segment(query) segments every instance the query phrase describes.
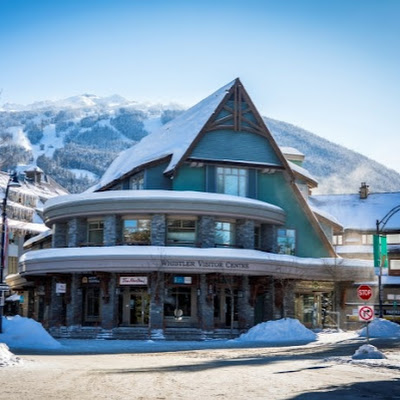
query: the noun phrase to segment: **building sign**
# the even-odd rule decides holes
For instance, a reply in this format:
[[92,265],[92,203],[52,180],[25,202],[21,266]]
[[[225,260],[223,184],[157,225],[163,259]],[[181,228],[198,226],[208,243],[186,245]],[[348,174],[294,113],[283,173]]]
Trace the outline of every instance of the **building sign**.
[[99,278],[96,276],[86,276],[82,277],[82,283],[85,284],[99,284],[100,282]]
[[56,293],[60,294],[65,293],[66,293],[66,285],[67,287],[66,283],[56,283]]
[[124,277],[120,277],[119,282],[120,285],[146,285],[148,284],[148,280],[147,276],[122,276]]
[[174,276],[173,281],[174,284],[192,284],[192,277],[176,276]]
[[161,265],[165,267],[177,267],[194,268],[192,269],[201,268],[219,269],[236,270],[244,270],[242,269],[249,270],[249,263],[236,262],[224,261],[215,261],[217,262],[212,261],[194,260],[188,261],[182,260],[184,261],[176,260],[162,260]]

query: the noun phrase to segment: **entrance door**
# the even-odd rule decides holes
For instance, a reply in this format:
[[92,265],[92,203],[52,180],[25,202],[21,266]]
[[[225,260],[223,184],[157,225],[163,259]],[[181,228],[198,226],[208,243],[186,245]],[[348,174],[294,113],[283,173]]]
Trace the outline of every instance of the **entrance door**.
[[148,325],[149,321],[149,296],[147,292],[141,291],[131,291],[130,295],[129,304],[129,308],[130,312],[129,317],[129,325]]

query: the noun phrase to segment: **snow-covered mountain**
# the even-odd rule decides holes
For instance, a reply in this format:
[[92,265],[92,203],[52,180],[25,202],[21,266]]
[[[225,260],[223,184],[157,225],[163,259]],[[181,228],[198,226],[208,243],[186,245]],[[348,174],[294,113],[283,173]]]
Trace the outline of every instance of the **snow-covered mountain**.
[[[134,102],[117,95],[106,97],[85,94],[56,101],[43,101],[24,106],[6,103],[0,110],[0,169],[6,170],[22,164],[27,165],[37,165],[63,186],[73,193],[81,192],[96,182],[119,152],[135,144],[143,137],[156,129],[182,111],[182,107],[174,104],[165,105]],[[400,191],[400,174],[356,152],[347,149],[293,125],[283,122],[265,118],[266,123],[280,146],[288,146],[298,148],[306,157],[304,165],[319,182],[318,193],[353,193],[357,192],[361,182],[366,180],[372,192]]]

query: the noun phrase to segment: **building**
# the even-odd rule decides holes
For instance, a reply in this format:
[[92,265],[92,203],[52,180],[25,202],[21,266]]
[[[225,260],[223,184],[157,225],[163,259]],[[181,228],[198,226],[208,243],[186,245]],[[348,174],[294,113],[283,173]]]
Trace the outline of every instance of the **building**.
[[[45,175],[41,169],[37,167],[18,167],[17,174],[20,187],[10,187],[8,194],[6,212],[8,224],[6,258],[3,275],[6,278],[6,282],[14,286],[20,278],[18,271],[18,259],[22,255],[24,242],[30,238],[50,230],[43,224],[42,213],[44,203],[50,198],[55,196],[68,194],[68,192],[49,177]],[[28,307],[27,303],[21,297],[21,302],[17,302],[18,296],[10,296],[6,299],[5,306],[5,312],[14,312],[21,306],[23,309]],[[0,188],[3,198],[6,191],[7,184],[9,179],[9,174],[0,171]]]
[[[13,288],[26,294],[35,306],[31,315],[41,321],[54,336],[79,337],[196,339],[237,335],[260,322],[285,317],[295,317],[311,328],[323,326],[325,304],[330,303],[333,309],[341,309],[341,291],[348,281],[372,279],[373,272],[369,262],[355,260],[339,260],[330,241],[334,223],[328,219],[323,227],[306,201],[310,189],[318,183],[300,165],[299,155],[287,148],[285,158],[238,78],[220,89],[123,153],[113,162],[98,184],[86,193],[55,198],[46,203],[44,211],[45,224],[52,229],[52,248],[30,251],[21,258],[19,275],[28,283]],[[33,248],[50,240],[42,236],[28,245]]]
[[[400,192],[370,193],[368,185],[363,181],[358,194],[313,195],[308,198],[312,207],[332,216],[339,222],[333,233],[333,244],[338,255],[347,259],[360,259],[369,260],[372,266],[374,262],[373,236],[377,233],[377,220],[379,227],[379,233],[387,237],[388,256],[381,273],[382,287],[381,287],[383,307],[383,317],[400,323],[400,311],[397,305],[400,299]],[[373,289],[373,297],[371,301],[375,306],[375,311],[379,316],[379,295],[378,276],[366,282],[356,280],[348,289],[345,300],[347,321],[357,323],[357,307],[364,303],[357,298],[356,291],[357,286],[362,283],[368,283]],[[381,272],[376,270],[376,276]]]

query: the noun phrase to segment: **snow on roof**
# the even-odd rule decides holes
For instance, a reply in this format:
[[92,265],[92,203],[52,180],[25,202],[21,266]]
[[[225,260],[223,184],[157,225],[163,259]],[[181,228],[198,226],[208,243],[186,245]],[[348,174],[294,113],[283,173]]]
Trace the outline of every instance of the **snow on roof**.
[[314,178],[312,174],[309,171],[302,167],[288,160],[288,163],[291,169],[296,173],[300,175],[305,178],[316,186],[318,186],[318,182],[316,178]]
[[28,246],[47,237],[49,237],[52,233],[52,229],[48,229],[48,227],[46,230],[35,236],[31,238],[24,243],[24,246]]
[[297,149],[293,147],[282,146],[282,148],[280,145],[280,148],[283,154],[286,155],[291,155],[304,156],[304,154]]
[[[376,231],[376,220],[382,220],[387,214],[387,213],[395,207],[400,205],[400,192],[386,193],[370,193],[366,199],[360,199],[359,194],[329,195],[313,195],[309,197],[309,201],[310,205],[328,213],[334,216],[342,224],[345,229],[351,229],[367,231]],[[400,230],[400,212],[392,216],[386,225],[385,230]]]
[[316,214],[341,227],[342,227],[341,223],[332,215],[325,211],[312,206],[310,206],[311,210]]
[[[9,218],[6,220],[8,221],[8,225],[11,230],[20,230],[28,232],[40,233],[49,229],[48,228],[43,224],[34,223],[17,220]],[[2,219],[0,217],[0,224],[2,223]]]
[[258,200],[237,196],[224,194],[193,191],[180,191],[158,190],[121,190],[117,191],[112,190],[98,193],[86,193],[69,195],[56,197],[48,200],[45,205],[46,210],[52,207],[73,202],[76,202],[88,200],[101,200],[103,201],[115,199],[130,198],[134,197],[138,199],[142,199],[177,200],[182,199],[187,200],[188,198],[193,199],[199,199],[205,202],[212,202],[219,201],[226,204],[232,203],[237,204],[245,204],[259,206],[264,208],[267,207],[272,210],[284,213],[283,209],[275,205]]
[[123,152],[117,157],[104,174],[98,184],[88,189],[88,191],[95,191],[115,180],[137,167],[148,162],[161,159],[168,156],[172,156],[165,172],[172,171],[181,158],[220,103],[234,84],[236,79],[221,88],[163,126],[157,131],[146,136],[137,144]]

